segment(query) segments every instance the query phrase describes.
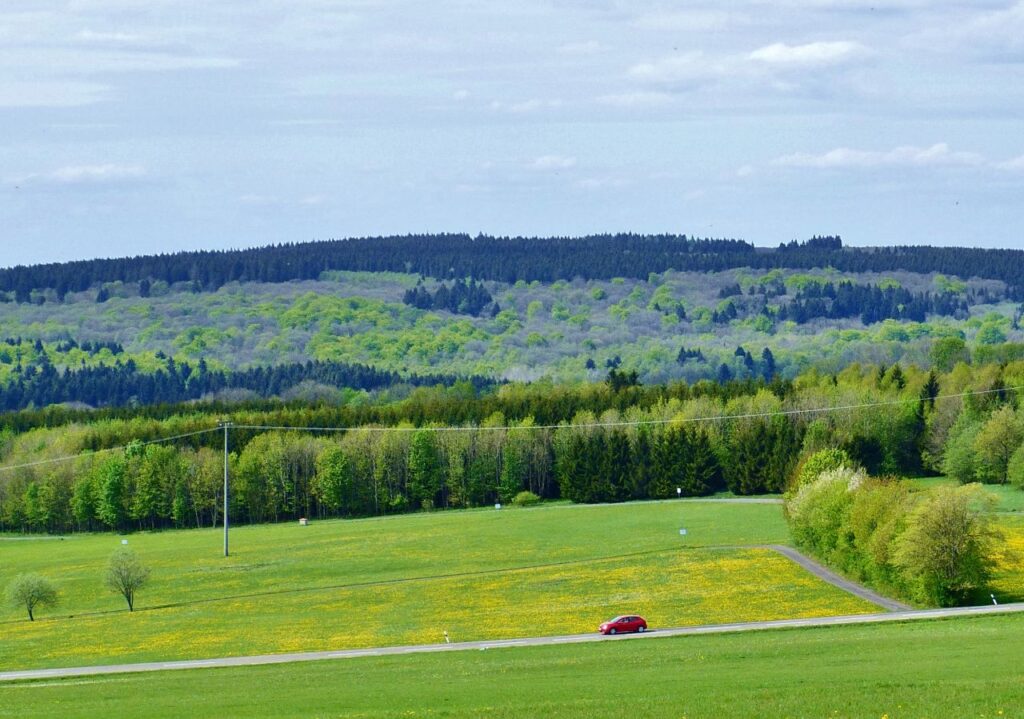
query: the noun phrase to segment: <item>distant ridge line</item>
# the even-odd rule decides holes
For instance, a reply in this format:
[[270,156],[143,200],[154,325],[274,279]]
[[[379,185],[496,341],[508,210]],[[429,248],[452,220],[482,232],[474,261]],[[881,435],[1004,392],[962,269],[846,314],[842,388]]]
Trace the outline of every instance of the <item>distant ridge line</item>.
[[354,238],[279,244],[247,249],[186,251],[166,254],[0,268],[0,290],[9,301],[30,302],[48,289],[61,301],[68,292],[81,292],[113,282],[138,285],[143,297],[153,282],[188,285],[195,291],[213,291],[231,282],[281,282],[316,279],[328,271],[401,272],[442,279],[463,277],[512,283],[517,281],[606,280],[615,277],[644,278],[667,270],[709,272],[745,267],[760,269],[806,269],[831,267],[844,272],[938,272],[955,276],[1000,280],[1012,287],[1014,299],[1024,298],[1018,286],[1024,276],[1024,250],[916,246],[845,248],[838,236],[815,237],[768,250],[738,239],[703,239],[680,234],[599,234],[576,237],[502,237],[448,233]]

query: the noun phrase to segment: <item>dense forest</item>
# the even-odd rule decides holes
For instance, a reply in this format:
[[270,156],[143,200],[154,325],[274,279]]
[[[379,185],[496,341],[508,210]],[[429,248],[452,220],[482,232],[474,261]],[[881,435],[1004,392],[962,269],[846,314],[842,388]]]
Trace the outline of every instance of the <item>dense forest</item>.
[[[592,502],[707,494],[726,488],[740,495],[782,491],[807,455],[834,446],[874,476],[941,471],[963,482],[1024,483],[1024,413],[1018,409],[1018,390],[1024,383],[1024,363],[972,367],[962,364],[943,374],[906,367],[851,367],[835,377],[810,371],[792,383],[742,383],[652,388],[604,384],[550,393],[526,386],[504,386],[475,397],[455,389],[422,388],[423,395],[377,409],[386,422],[358,425],[343,431],[322,431],[338,408],[295,407],[274,412],[234,412],[231,439],[232,512],[240,522],[278,521],[303,516],[357,516],[513,501],[524,490],[540,497]],[[218,522],[223,466],[214,414],[198,413],[160,420],[110,419],[2,435],[4,464],[13,467],[0,481],[0,530],[133,529],[209,525]],[[190,431],[206,432],[170,443],[143,444],[144,440]],[[75,456],[74,460],[45,462],[63,453]],[[319,428],[313,432],[285,430],[287,426]],[[573,409],[587,405],[605,410]]]
[[164,366],[154,372],[142,372],[132,359],[108,365],[59,370],[49,361],[46,354],[40,354],[38,362],[25,367],[11,383],[0,387],[0,410],[5,411],[67,403],[78,403],[94,406],[130,406],[178,403],[224,393],[229,390],[242,390],[262,398],[286,396],[290,393],[309,398],[325,388],[364,390],[373,390],[400,385],[452,385],[461,379],[479,388],[492,382],[482,377],[461,378],[448,375],[406,375],[358,364],[329,361],[313,361],[252,368],[238,371],[210,370],[202,358],[195,365],[164,356]]
[[52,290],[59,302],[67,294],[115,282],[136,284],[144,297],[153,281],[188,283],[197,291],[212,291],[232,281],[282,282],[316,278],[328,270],[416,273],[437,279],[472,278],[513,283],[519,280],[549,282],[574,279],[646,278],[649,274],[668,270],[717,271],[738,267],[802,269],[832,267],[842,272],[883,272],[900,270],[1002,280],[1010,286],[1012,299],[1023,299],[1024,250],[920,247],[844,248],[839,237],[816,237],[801,243],[792,242],[775,249],[758,249],[748,242],[729,239],[697,239],[681,235],[604,234],[582,237],[514,238],[459,234],[444,234],[361,238],[290,244],[243,250],[186,252],[129,258],[89,260],[0,269],[0,294],[17,302],[45,302],[44,290]]

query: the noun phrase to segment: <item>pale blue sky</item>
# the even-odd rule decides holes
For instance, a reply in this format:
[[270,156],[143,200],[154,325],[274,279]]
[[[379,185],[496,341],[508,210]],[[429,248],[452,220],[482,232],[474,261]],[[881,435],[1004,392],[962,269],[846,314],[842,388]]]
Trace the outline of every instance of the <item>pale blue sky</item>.
[[729,3],[604,0],[493,1],[238,0],[186,3],[175,0],[4,0],[0,7],[0,265],[362,235],[433,231],[558,235],[608,231],[669,232],[743,238],[763,246],[833,232],[855,245],[900,243],[1024,247],[1024,2],[893,0],[738,0]]

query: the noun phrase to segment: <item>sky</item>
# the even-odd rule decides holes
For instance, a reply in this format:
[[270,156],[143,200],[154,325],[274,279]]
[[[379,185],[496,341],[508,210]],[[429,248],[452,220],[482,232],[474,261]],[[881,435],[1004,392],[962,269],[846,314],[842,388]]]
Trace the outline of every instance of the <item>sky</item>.
[[840,234],[849,245],[921,244],[1024,248],[1024,2],[917,0],[753,0],[670,2],[639,0],[212,0],[4,0],[0,5],[0,266],[397,233],[452,232],[545,236],[627,231],[738,238],[767,246],[820,234]]

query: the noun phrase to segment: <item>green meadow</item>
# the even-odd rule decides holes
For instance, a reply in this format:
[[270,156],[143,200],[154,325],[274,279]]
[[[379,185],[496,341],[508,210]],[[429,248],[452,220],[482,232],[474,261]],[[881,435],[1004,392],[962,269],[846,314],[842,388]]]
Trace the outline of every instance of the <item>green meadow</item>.
[[239,527],[231,531],[231,557],[222,557],[222,531],[192,530],[132,534],[124,538],[152,570],[152,582],[138,593],[135,613],[102,584],[107,558],[123,539],[111,534],[75,535],[63,538],[0,539],[0,584],[23,572],[37,572],[58,584],[60,605],[38,611],[33,623],[16,607],[5,606],[0,614],[0,668],[13,669],[438,642],[446,631],[457,641],[594,631],[600,621],[623,611],[643,613],[654,627],[867,612],[872,606],[818,580],[775,552],[748,546],[788,541],[780,505],[670,501],[597,506],[549,505],[534,508],[428,513],[387,518]]
[[891,719],[926,717],[1019,717],[1024,703],[1024,616],[1010,615],[886,624],[604,642],[595,644],[530,647],[300,663],[271,666],[196,670],[0,684],[0,717],[46,717],[145,716],[155,719],[201,713],[222,717],[582,717],[598,719],[608,717],[884,717]]

